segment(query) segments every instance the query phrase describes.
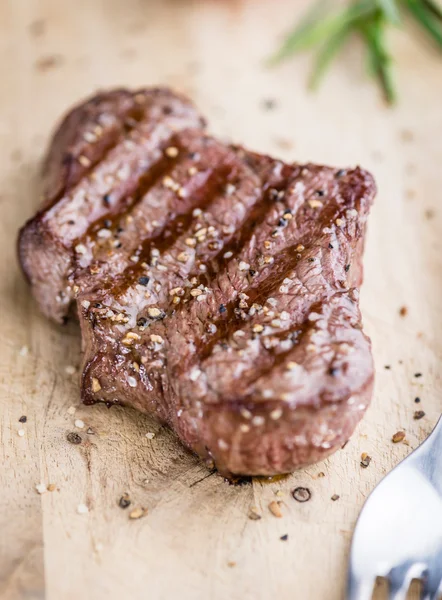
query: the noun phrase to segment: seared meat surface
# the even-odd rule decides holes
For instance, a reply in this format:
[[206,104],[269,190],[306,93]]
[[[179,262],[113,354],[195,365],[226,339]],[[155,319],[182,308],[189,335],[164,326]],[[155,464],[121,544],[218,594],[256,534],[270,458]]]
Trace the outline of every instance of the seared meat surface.
[[75,300],[83,337],[84,363],[81,394],[85,403],[121,403],[149,413],[171,426],[185,445],[216,465],[223,474],[266,475],[288,472],[326,457],[348,439],[369,403],[374,379],[369,340],[362,331],[357,292],[362,280],[362,254],[366,220],[376,189],[371,175],[359,168],[339,170],[324,166],[291,164],[222,143],[204,132],[204,122],[189,101],[163,88],[130,92],[123,89],[101,94],[76,108],[65,118],[54,138],[45,163],[46,200],[42,209],[20,232],[19,247],[21,263],[43,312],[61,322]]

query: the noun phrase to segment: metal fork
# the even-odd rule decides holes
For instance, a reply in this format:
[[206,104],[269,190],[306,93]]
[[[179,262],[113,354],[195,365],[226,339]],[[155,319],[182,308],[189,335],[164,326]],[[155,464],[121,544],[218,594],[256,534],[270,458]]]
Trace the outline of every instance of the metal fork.
[[347,600],[371,600],[376,577],[387,577],[389,584],[389,600],[405,600],[411,579],[423,579],[423,600],[437,600],[442,593],[442,416],[428,439],[396,467],[383,479],[367,499],[357,522],[352,542],[349,567]]

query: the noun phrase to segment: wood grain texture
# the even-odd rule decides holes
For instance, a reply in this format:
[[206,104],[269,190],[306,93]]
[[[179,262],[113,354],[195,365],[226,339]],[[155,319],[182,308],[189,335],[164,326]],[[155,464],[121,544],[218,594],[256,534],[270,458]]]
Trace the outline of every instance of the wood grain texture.
[[[4,0],[0,5],[0,139],[1,265],[0,326],[0,598],[5,600],[144,599],[224,599],[337,600],[343,598],[346,563],[352,530],[363,501],[381,477],[428,435],[441,411],[442,215],[440,200],[442,152],[442,64],[439,57],[416,38],[395,31],[392,36],[402,102],[394,110],[384,107],[364,71],[362,52],[357,41],[335,66],[318,95],[304,90],[309,61],[304,55],[270,72],[261,63],[308,0],[189,1],[185,0]],[[66,367],[80,364],[80,337],[75,323],[59,329],[40,316],[15,261],[16,230],[38,205],[38,165],[50,132],[63,110],[100,87],[135,85],[169,84],[191,95],[217,134],[287,159],[329,163],[341,166],[360,164],[373,171],[380,189],[369,225],[362,304],[366,328],[372,339],[378,377],[373,405],[347,447],[329,460],[269,485],[259,480],[233,487],[207,469],[175,441],[172,433],[131,410],[79,407],[78,375],[66,374]],[[301,505],[289,493],[299,485],[311,489],[312,499]],[[267,508],[272,499],[282,501],[283,518],[275,518]],[[148,514],[140,520],[128,520],[132,506],[148,507]],[[409,445],[391,443],[391,435],[404,428]],[[56,485],[56,490],[39,496],[34,486],[41,482]],[[123,510],[116,504],[125,491],[133,498],[131,508]],[[65,436],[73,430],[82,435],[81,445],[68,444]],[[360,452],[368,452],[373,458],[369,468],[360,468]],[[252,505],[263,515],[261,521],[247,519]],[[263,110],[265,99],[275,99],[274,110]],[[417,407],[427,414],[418,422],[412,418]],[[87,504],[88,514],[77,514],[78,504]],[[83,431],[74,427],[77,418],[85,422]],[[78,407],[74,416],[67,412],[70,406]],[[408,315],[398,314],[404,304]],[[155,432],[151,441],[144,434]]]

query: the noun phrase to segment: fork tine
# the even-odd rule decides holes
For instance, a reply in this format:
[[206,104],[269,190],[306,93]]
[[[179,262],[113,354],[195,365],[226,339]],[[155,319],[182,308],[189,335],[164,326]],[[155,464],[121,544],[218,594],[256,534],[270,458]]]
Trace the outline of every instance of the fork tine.
[[437,600],[442,594],[442,548],[436,555],[432,556],[431,560],[428,565],[428,569],[426,573],[424,584],[423,600]]
[[442,595],[442,581],[437,581],[430,578],[426,582],[424,588],[423,600],[438,600]]
[[412,580],[415,579],[421,578],[426,570],[426,565],[423,563],[416,563],[412,564],[405,564],[392,570],[388,576],[389,582],[389,600],[406,600],[407,594]]
[[375,578],[370,578],[362,580],[358,580],[354,577],[350,575],[348,583],[347,596],[347,600],[371,600],[372,598]]

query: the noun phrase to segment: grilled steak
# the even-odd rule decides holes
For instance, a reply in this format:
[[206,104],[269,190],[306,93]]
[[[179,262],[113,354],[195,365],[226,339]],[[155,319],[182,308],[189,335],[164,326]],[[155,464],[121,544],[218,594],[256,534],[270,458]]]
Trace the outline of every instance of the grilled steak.
[[290,164],[219,142],[204,132],[204,121],[188,101],[162,88],[131,93],[123,90],[100,94],[70,112],[56,134],[45,164],[46,198],[42,210],[21,229],[19,244],[21,263],[43,312],[61,322],[75,298],[82,332],[84,355],[82,396],[85,403],[125,404],[151,414],[171,426],[185,445],[216,465],[223,474],[269,475],[284,473],[324,458],[346,442],[369,403],[374,378],[369,339],[362,332],[358,302],[365,223],[376,188],[371,175],[359,168],[343,170],[309,164]]

